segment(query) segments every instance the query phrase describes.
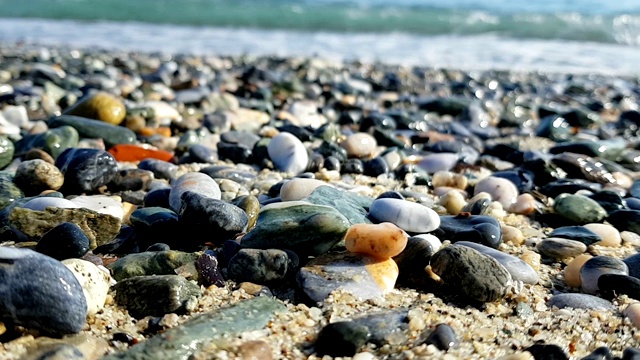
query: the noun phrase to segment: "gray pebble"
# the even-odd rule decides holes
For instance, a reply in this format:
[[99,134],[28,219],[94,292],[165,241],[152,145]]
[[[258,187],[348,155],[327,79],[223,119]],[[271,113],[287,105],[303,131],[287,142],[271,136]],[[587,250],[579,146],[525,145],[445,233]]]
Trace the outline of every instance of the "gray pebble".
[[598,285],[598,278],[604,274],[617,274],[628,275],[629,271],[628,267],[623,261],[607,256],[597,256],[590,259],[586,262],[584,264],[580,270],[581,285],[582,291],[588,294],[594,294],[599,290]]
[[560,238],[546,238],[539,242],[536,248],[541,255],[556,259],[562,259],[579,255],[583,253],[587,250],[587,246],[583,243],[579,241]]

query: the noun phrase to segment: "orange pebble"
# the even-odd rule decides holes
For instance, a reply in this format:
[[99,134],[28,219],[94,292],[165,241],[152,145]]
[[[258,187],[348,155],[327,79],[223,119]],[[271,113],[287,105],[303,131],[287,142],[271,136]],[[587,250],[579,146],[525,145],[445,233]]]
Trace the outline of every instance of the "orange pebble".
[[159,135],[165,137],[170,137],[171,135],[171,129],[168,127],[159,127],[155,128],[149,127],[143,127],[138,133],[143,136],[148,136]]
[[170,161],[173,157],[172,153],[162,150],[157,149],[147,144],[140,145],[136,144],[119,144],[112,147],[109,151],[116,159],[117,161],[132,162],[140,161],[148,158],[152,158],[166,161]]
[[373,256],[379,258],[391,258],[401,253],[407,245],[408,237],[407,233],[392,223],[387,222],[379,224],[356,224],[350,227],[345,236],[345,245],[348,251],[355,253],[361,253]]

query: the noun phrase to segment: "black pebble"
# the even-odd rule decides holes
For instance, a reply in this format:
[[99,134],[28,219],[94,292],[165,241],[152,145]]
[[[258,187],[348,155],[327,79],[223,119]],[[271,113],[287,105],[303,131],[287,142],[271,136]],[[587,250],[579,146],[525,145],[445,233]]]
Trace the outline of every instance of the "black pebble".
[[336,157],[332,156],[329,156],[324,159],[324,168],[328,170],[335,170],[340,171],[341,167],[340,162]]
[[581,358],[581,360],[612,360],[613,358],[611,352],[609,348],[605,346],[603,346],[596,349],[588,355],[585,357]]
[[436,328],[431,332],[426,341],[428,344],[432,344],[441,350],[447,350],[454,347],[458,345],[458,340],[454,330],[448,325],[443,323],[436,326]]
[[315,349],[319,356],[329,355],[330,356],[353,356],[367,342],[369,334],[369,329],[365,326],[350,322],[338,322],[326,325],[320,332],[317,340],[315,344]]
[[626,348],[623,352],[622,356],[622,360],[640,360],[640,349],[636,348]]
[[389,173],[389,166],[383,158],[377,157],[370,160],[364,162],[364,174],[368,176],[375,177],[385,174]]
[[65,222],[56,226],[43,235],[36,247],[36,251],[49,256],[58,260],[63,260],[71,258],[79,258],[86,254],[90,248],[90,241],[78,225],[70,222]]
[[346,174],[363,174],[364,172],[364,167],[363,162],[359,159],[349,159],[343,164],[341,173]]
[[536,344],[524,350],[531,353],[536,360],[569,360],[566,354],[559,346],[552,344]]
[[377,197],[377,199],[387,198],[391,198],[396,199],[405,200],[405,198],[402,194],[397,191],[387,191],[385,192],[384,192]]
[[169,195],[172,188],[166,187],[168,188],[162,188],[149,191],[146,195],[144,199],[144,207],[161,207],[169,209],[170,208],[169,203]]

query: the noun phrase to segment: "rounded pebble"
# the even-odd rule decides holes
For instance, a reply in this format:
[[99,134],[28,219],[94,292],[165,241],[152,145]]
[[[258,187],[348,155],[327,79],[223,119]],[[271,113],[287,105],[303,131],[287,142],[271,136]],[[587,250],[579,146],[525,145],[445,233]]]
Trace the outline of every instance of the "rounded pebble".
[[588,254],[582,254],[577,256],[565,267],[564,272],[565,283],[570,287],[575,288],[580,288],[581,282],[580,275],[580,271],[585,262],[586,262],[593,257]]
[[421,233],[425,233],[430,232],[438,228],[440,224],[440,218],[435,211],[420,204],[404,200],[388,198],[374,200],[369,209],[369,215],[380,222],[390,222],[402,229],[408,232]]
[[385,222],[378,224],[356,224],[350,227],[345,236],[345,245],[347,250],[356,253],[361,253],[384,259],[393,257],[401,253],[407,245],[408,236],[402,229],[391,223]]
[[346,150],[349,157],[363,158],[370,157],[374,154],[377,146],[377,142],[375,138],[367,133],[356,133],[346,137],[348,138],[339,144]]
[[305,198],[311,194],[315,189],[321,186],[332,186],[324,181],[313,179],[299,178],[295,178],[285,182],[282,186],[280,190],[280,198],[284,201],[294,201],[301,200]]
[[267,149],[269,156],[278,170],[287,173],[300,174],[306,169],[309,159],[306,149],[301,141],[296,137],[289,133],[283,132],[272,138],[267,147]]
[[597,234],[602,240],[595,244],[602,246],[613,247],[617,247],[621,245],[622,239],[620,233],[616,228],[612,226],[607,224],[595,223],[591,223],[583,226],[586,228]]
[[474,195],[484,192],[490,194],[492,199],[501,203],[504,209],[508,209],[515,203],[519,193],[516,186],[512,182],[506,179],[490,176],[479,181],[474,188]]
[[181,176],[177,180],[172,183],[171,190],[169,197],[169,204],[171,209],[175,212],[179,212],[182,205],[182,194],[188,191],[194,192],[217,200],[221,200],[221,191],[217,183],[209,176],[202,173],[192,172]]
[[582,291],[588,294],[595,294],[598,290],[598,278],[604,274],[618,274],[627,275],[629,274],[629,270],[627,266],[623,261],[607,256],[596,256],[586,261],[580,270],[580,278]]
[[80,259],[67,259],[62,262],[74,275],[82,287],[87,303],[87,307],[88,315],[94,315],[104,307],[107,297],[109,289],[113,280],[107,270],[102,270],[91,262]]

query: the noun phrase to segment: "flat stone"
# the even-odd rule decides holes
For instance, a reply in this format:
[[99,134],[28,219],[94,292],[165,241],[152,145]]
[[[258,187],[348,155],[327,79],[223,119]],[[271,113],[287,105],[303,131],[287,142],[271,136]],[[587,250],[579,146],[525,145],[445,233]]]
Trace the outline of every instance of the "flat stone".
[[104,140],[106,148],[110,148],[118,144],[130,144],[135,143],[136,139],[135,133],[126,127],[113,125],[102,121],[71,115],[62,115],[51,120],[48,125],[52,128],[59,128],[65,126],[73,127],[82,138],[100,138]]
[[314,204],[333,207],[346,217],[351,225],[361,223],[368,224],[372,221],[367,217],[368,213],[367,209],[371,206],[373,199],[347,191],[343,191],[330,186],[320,186],[313,190],[313,192],[307,197],[304,200]]
[[127,255],[106,266],[111,272],[114,279],[118,281],[135,276],[162,275],[175,275],[175,269],[184,265],[195,262],[200,255],[196,253],[188,253],[170,250],[171,251],[146,252]]
[[75,209],[53,208],[49,207],[42,211],[36,211],[28,209],[16,208],[12,211],[9,220],[14,227],[32,239],[39,240],[47,232],[62,223],[69,222],[76,223],[90,240],[90,248],[94,249],[98,246],[105,244],[113,240],[120,230],[121,225],[121,221],[113,216],[102,214],[86,209]]
[[496,260],[473,249],[465,246],[452,245],[442,249],[433,255],[431,262],[432,271],[439,276],[452,289],[471,299],[482,302],[492,302],[500,299],[506,294],[507,288],[512,281],[510,273]]
[[304,202],[292,201],[283,203],[278,203],[267,205],[261,210],[255,228],[242,237],[241,243],[244,247],[266,249],[272,248],[292,250],[300,256],[307,255],[318,255],[327,251],[342,239],[349,226],[348,220],[333,207],[312,204]]
[[114,287],[116,292],[115,299],[118,304],[126,308],[131,315],[137,318],[141,318],[147,316],[162,316],[168,313],[176,312],[181,313],[185,312],[186,302],[192,298],[201,295],[200,287],[195,284],[178,275],[155,275],[151,276],[138,276],[132,277],[119,281]]
[[384,198],[373,201],[369,210],[369,216],[380,222],[389,222],[410,233],[425,233],[430,232],[436,229],[440,226],[440,218],[435,211],[423,205],[416,203],[404,200],[388,198]]
[[67,199],[56,197],[36,197],[27,201],[24,205],[20,206],[25,209],[40,211],[44,211],[47,207],[62,208],[80,208],[80,206]]
[[125,352],[107,356],[102,360],[114,360],[118,359],[135,360],[187,360],[205,344],[222,344],[230,337],[234,337],[246,332],[260,330],[268,324],[276,313],[286,311],[285,306],[277,300],[266,297],[257,297],[252,299],[242,301],[230,306],[214,310],[194,318],[177,327],[168,330],[132,347]]
[[87,313],[87,303],[81,287],[73,273],[60,262],[49,257],[30,250],[5,247],[0,247],[0,279],[4,279],[0,283],[0,321],[23,326],[29,329],[35,329],[46,335],[59,336],[80,332],[84,326]]
[[602,238],[597,234],[592,231],[588,228],[584,226],[567,226],[554,229],[548,236],[551,237],[562,238],[579,241],[583,243],[588,246],[598,242],[602,241]]
[[124,215],[124,211],[122,203],[119,199],[111,196],[103,195],[83,195],[72,198],[71,202],[77,205],[81,208],[89,209],[101,214],[110,215],[122,221]]
[[182,200],[181,198],[184,193],[188,191],[194,192],[213,199],[220,200],[221,198],[221,191],[217,183],[212,178],[205,174],[194,172],[190,172],[182,176],[173,182],[171,192],[169,196],[169,202],[171,209],[177,213],[179,213],[182,206]]
[[560,238],[545,238],[536,245],[536,248],[541,255],[556,259],[562,259],[576,256],[582,254],[587,251],[587,246],[583,242]]
[[442,241],[449,240],[453,243],[460,241],[468,241],[477,243],[497,249],[502,242],[502,230],[499,222],[495,219],[489,216],[481,215],[476,215],[461,214],[454,216],[440,216],[441,221],[439,228],[432,233]]
[[520,281],[527,284],[537,284],[539,280],[539,275],[531,266],[519,258],[502,252],[498,250],[479,244],[465,241],[456,242],[456,245],[465,246],[472,248],[483,254],[491,257],[498,261],[510,273],[513,280]]
[[573,293],[565,293],[563,294],[558,294],[551,297],[547,304],[550,307],[556,306],[561,309],[565,308],[592,309],[615,311],[615,308],[612,303],[599,297],[587,294]]
[[317,257],[301,268],[297,276],[298,283],[302,289],[312,301],[320,302],[327,298],[332,292],[339,289],[348,292],[361,299],[369,299],[382,296],[387,292],[393,289],[398,275],[398,267],[392,259],[382,260],[364,255],[348,253],[340,253],[334,254],[328,253]]
[[110,287],[113,280],[108,272],[99,268],[94,264],[88,261],[80,259],[68,259],[61,262],[74,274],[83,290],[87,304],[87,315],[91,316],[96,314],[103,309],[105,304]]
[[585,196],[566,194],[561,194],[555,198],[554,209],[556,213],[569,220],[577,224],[595,223],[600,222],[607,217],[607,212],[595,201]]
[[584,263],[580,270],[581,287],[583,292],[589,294],[595,294],[599,290],[598,285],[598,278],[604,274],[614,274],[629,275],[629,270],[627,264],[620,260],[612,257],[604,256],[595,256]]

